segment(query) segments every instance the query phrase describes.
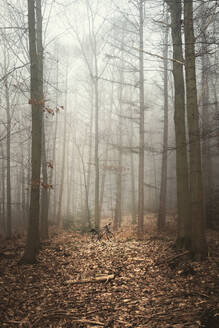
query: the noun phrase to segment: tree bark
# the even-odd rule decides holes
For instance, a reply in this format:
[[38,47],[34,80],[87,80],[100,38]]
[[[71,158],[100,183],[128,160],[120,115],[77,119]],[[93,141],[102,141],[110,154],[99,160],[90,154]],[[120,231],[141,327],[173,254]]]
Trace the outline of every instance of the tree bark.
[[[100,217],[102,213],[104,199],[105,189],[106,173],[106,171],[103,167],[103,172],[101,177],[100,192]],[[109,145],[107,142],[105,152],[104,165],[108,166],[107,165],[108,161]]]
[[[51,215],[53,219],[54,220],[52,221],[57,223],[57,193],[56,182],[57,178],[56,163],[56,146],[57,140],[58,120],[58,113],[56,113],[55,120],[55,126],[53,129],[53,134],[52,153],[53,169],[51,169],[50,176],[49,178],[50,184],[54,186],[53,191],[53,199],[52,206],[49,206],[49,213],[51,210]],[[55,98],[56,109],[58,105],[58,100],[59,80],[59,67],[58,50],[57,48],[56,59],[56,94]],[[51,204],[51,189],[49,192],[49,204]]]
[[[131,198],[132,206],[131,204],[132,211],[132,223],[134,226],[137,222],[137,218],[136,203],[136,195],[135,178],[134,160],[133,152],[131,151],[130,154],[130,158],[131,176]],[[130,143],[130,147],[132,150],[133,146],[133,135],[134,131],[133,127],[133,123],[131,120],[131,132]]]
[[[70,220],[72,217],[72,211],[71,213],[72,206],[71,202],[72,198],[73,184],[74,184],[73,179],[75,167],[75,163],[74,158],[75,156],[73,144],[72,146],[71,153],[70,150],[70,146],[71,144],[69,138],[68,139],[68,149],[67,153],[71,154],[70,155],[70,161],[68,156],[67,176],[67,182],[68,180],[67,189],[66,208],[66,215],[68,220]],[[69,163],[71,160],[71,164]]]
[[5,218],[5,164],[3,158],[4,160],[4,149],[2,144],[0,144],[1,152],[2,161],[1,166],[2,171],[1,184],[2,204],[1,202],[1,219],[3,231],[4,234],[6,235],[7,232]]
[[182,40],[181,31],[181,25],[182,5],[181,0],[175,2],[167,0],[171,15],[171,29],[173,48],[173,73],[175,93],[174,98],[174,105],[175,109],[174,116],[175,129],[176,147],[176,162],[177,196],[177,210],[178,214],[177,241],[178,248],[184,247],[189,248],[191,241],[191,235],[190,206],[189,183],[188,171],[187,150],[186,130],[185,113],[185,94],[184,83],[183,64],[182,66],[183,58]]
[[[107,172],[104,168],[103,170],[102,179],[100,189],[100,214],[101,216],[103,205],[105,189],[106,173]],[[112,115],[113,111],[114,97],[113,99],[114,90],[114,86],[112,83],[111,87],[111,91],[110,102],[109,116],[105,119],[108,120],[109,124],[107,127],[107,129],[111,130]],[[107,138],[106,143],[105,156],[104,161],[104,165],[108,166],[109,148],[109,143],[110,135],[108,135]]]
[[202,168],[201,161],[200,137],[199,118],[197,96],[196,78],[195,55],[195,43],[193,21],[193,1],[189,0],[184,0],[184,24],[185,46],[185,59],[186,81],[187,116],[188,123],[189,141],[190,173],[190,182],[191,204],[192,232],[192,242],[191,249],[195,256],[200,257],[205,257],[207,254],[207,246],[205,238],[203,202]]
[[[43,240],[48,239],[49,235],[48,230],[48,208],[49,204],[48,189],[46,186],[48,185],[47,166],[46,151],[45,125],[45,118],[43,114],[42,119],[42,151],[41,156],[42,164],[41,162],[43,182],[43,187],[41,193],[41,225],[40,227],[41,237]],[[39,96],[41,101],[44,102],[44,83],[43,79],[44,75],[43,68],[43,53],[42,30],[42,19],[41,4],[41,0],[36,0],[36,22],[37,44],[38,65],[39,69],[38,71],[39,81]]]
[[94,78],[95,98],[95,227],[98,231],[100,228],[100,221],[99,192],[99,102],[98,83],[98,72],[97,65],[96,52],[95,55],[95,65],[96,75]]
[[116,199],[115,210],[114,225],[114,229],[116,232],[121,225],[122,219],[122,157],[123,159],[122,152],[122,146],[123,142],[122,133],[122,126],[123,104],[123,98],[124,70],[124,31],[125,25],[123,24],[121,43],[121,66],[122,66],[119,70],[119,79],[120,83],[119,88],[119,95],[118,99],[119,103],[119,111],[118,116],[119,114],[118,123],[118,145],[117,149],[118,155],[117,159],[116,184]]
[[6,77],[5,82],[5,94],[6,104],[7,124],[7,136],[6,141],[7,149],[6,147],[7,161],[7,210],[7,238],[11,239],[12,235],[12,224],[11,219],[12,221],[11,214],[11,123],[10,106],[9,93],[8,80]]
[[92,78],[91,81],[91,88],[90,107],[90,117],[89,122],[90,120],[89,129],[89,143],[88,162],[87,183],[87,197],[86,201],[87,213],[87,220],[90,227],[91,221],[91,214],[89,204],[90,185],[91,183],[91,169],[92,155],[93,139],[92,134],[93,130],[94,116],[94,88]]
[[144,31],[143,33],[144,25],[144,1],[140,0],[139,5],[139,84],[140,90],[139,94],[140,112],[140,116],[139,139],[139,175],[138,180],[139,178],[138,185],[138,237],[140,240],[143,236],[144,218],[144,51]]
[[65,91],[65,104],[64,123],[64,128],[63,126],[64,134],[62,148],[62,156],[61,175],[60,186],[59,191],[58,210],[58,228],[61,229],[63,228],[63,215],[62,211],[63,201],[64,181],[65,177],[65,169],[66,163],[65,165],[66,151],[66,147],[67,127],[67,98],[68,78],[68,64],[66,67],[66,72]]
[[41,140],[42,118],[42,105],[40,104],[39,85],[39,78],[38,74],[39,70],[38,63],[36,43],[35,14],[35,0],[28,0],[28,19],[29,41],[29,47],[31,72],[30,91],[31,98],[30,100],[32,111],[32,151],[31,155],[32,163],[32,172],[31,191],[30,204],[29,219],[27,240],[25,249],[23,257],[21,261],[27,263],[31,263],[35,262],[37,253],[39,249],[40,240],[39,233],[39,225],[40,203],[40,179],[41,157]]
[[21,174],[21,205],[23,221],[24,227],[26,227],[27,222],[26,218],[27,219],[26,201],[25,188],[25,173],[24,156],[24,150],[21,139],[20,141],[21,159],[21,168],[20,166]]
[[114,229],[116,232],[121,225],[122,215],[121,209],[122,195],[122,153],[121,146],[122,148],[121,141],[121,129],[119,132],[119,137],[118,156],[117,168],[116,177],[116,201],[115,208],[114,225]]
[[[213,193],[213,187],[212,164],[212,155],[210,149],[210,136],[211,128],[209,110],[210,110],[209,105],[210,100],[209,89],[209,73],[210,63],[207,52],[207,38],[206,31],[207,30],[203,29],[201,38],[202,42],[201,48],[202,52],[201,63],[201,91],[202,89],[201,98],[202,120],[202,132],[203,136],[202,147],[202,159],[203,183],[204,191],[203,189],[204,199],[204,213],[205,223],[208,227],[212,227],[212,209],[213,201],[212,197]],[[206,8],[204,2],[200,8],[201,22],[202,26],[206,26],[208,19],[206,13],[207,8]]]
[[164,228],[166,220],[166,205],[167,183],[167,165],[168,143],[168,106],[169,108],[168,99],[168,60],[164,58],[168,58],[168,36],[169,32],[168,17],[168,11],[166,14],[166,22],[164,42],[164,48],[163,52],[164,62],[164,115],[163,138],[162,160],[161,175],[160,199],[159,207],[158,220],[157,224],[158,226],[158,230],[162,230]]
[[45,130],[45,122],[43,118],[42,127],[42,167],[43,187],[41,193],[41,230],[40,228],[41,236],[42,240],[45,240],[49,238],[48,223],[49,202],[49,198],[48,181],[47,167],[46,150]]

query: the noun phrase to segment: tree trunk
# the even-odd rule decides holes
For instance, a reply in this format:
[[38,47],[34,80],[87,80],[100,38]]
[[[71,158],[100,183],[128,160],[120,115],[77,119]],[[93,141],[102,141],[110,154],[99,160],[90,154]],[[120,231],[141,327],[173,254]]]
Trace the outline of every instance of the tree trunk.
[[[105,185],[106,175],[106,171],[103,167],[103,172],[101,177],[100,192],[100,217],[102,212],[104,199]],[[107,167],[108,160],[109,146],[107,142],[105,152],[104,165],[106,165]]]
[[122,142],[121,134],[121,130],[120,128],[119,135],[119,139],[118,154],[118,158],[116,176],[116,199],[115,210],[114,225],[114,229],[116,232],[121,225],[122,214],[121,210],[122,194],[122,152],[121,148],[122,148],[121,142]]
[[[88,206],[89,204],[89,197],[91,178],[91,172],[92,166],[91,168],[92,157],[93,139],[92,134],[93,130],[94,116],[94,88],[92,78],[91,81],[91,89],[90,108],[90,116],[89,123],[89,148],[88,159],[88,163],[87,182],[87,186],[88,202]],[[90,212],[86,214],[90,216]]]
[[24,150],[22,145],[22,141],[20,139],[20,143],[21,159],[21,168],[20,166],[21,174],[21,202],[22,214],[24,227],[26,227],[27,222],[26,218],[27,219],[26,203],[25,186],[25,173],[24,156]]
[[[131,198],[132,206],[131,204],[132,219],[132,223],[134,226],[137,222],[136,204],[136,196],[135,179],[135,174],[133,152],[131,151],[130,155],[130,159],[131,175]],[[131,122],[131,134],[130,147],[132,150],[133,145],[133,122]]]
[[95,98],[95,227],[98,231],[100,228],[100,217],[99,198],[99,103],[98,84],[97,65],[96,52],[95,54],[95,63],[96,75],[94,78]]
[[185,46],[185,59],[186,81],[187,116],[188,122],[189,140],[190,152],[189,150],[190,162],[190,181],[191,203],[192,233],[192,245],[191,249],[195,256],[202,257],[207,256],[207,247],[205,237],[203,205],[203,197],[202,174],[201,160],[200,137],[199,118],[197,98],[196,76],[195,57],[195,43],[193,21],[193,1],[189,0],[184,0],[184,24]]
[[5,94],[6,104],[7,124],[7,136],[6,141],[7,149],[6,147],[7,161],[7,238],[11,239],[12,235],[12,231],[11,212],[11,149],[11,122],[10,107],[9,92],[8,81],[6,77],[5,82]]
[[140,116],[139,139],[139,175],[138,180],[139,178],[138,185],[138,237],[140,240],[143,236],[144,216],[144,55],[143,50],[144,52],[144,31],[143,33],[144,25],[144,1],[140,0],[139,5],[139,36],[140,40],[139,45],[139,80],[140,90],[139,94],[140,112]]
[[2,173],[1,182],[1,193],[2,197],[1,212],[1,219],[3,231],[3,232],[5,236],[7,232],[5,218],[5,171],[4,154],[4,149],[2,144],[0,144],[1,150],[2,163],[1,164]]
[[[210,149],[210,136],[211,128],[209,112],[209,99],[210,101],[209,92],[209,75],[208,73],[210,66],[209,58],[207,53],[205,53],[207,50],[207,44],[206,31],[203,29],[201,38],[202,42],[201,49],[202,49],[201,66],[201,85],[202,89],[201,98],[202,120],[202,132],[203,136],[202,147],[203,163],[202,161],[203,180],[203,184],[204,188],[203,192],[204,196],[204,212],[205,222],[208,227],[212,227],[212,202],[213,188],[212,165],[212,155]],[[206,15],[206,10],[204,2],[200,8],[201,22],[202,26],[206,26],[208,22]]]
[[32,152],[31,156],[32,162],[32,172],[31,191],[30,206],[29,219],[28,232],[26,246],[22,260],[22,262],[29,263],[35,262],[37,253],[39,249],[40,238],[39,237],[39,225],[40,203],[40,179],[41,157],[41,139],[42,117],[42,105],[40,104],[39,89],[39,82],[40,84],[38,73],[39,71],[36,44],[35,15],[35,0],[28,0],[28,19],[29,41],[29,48],[30,58],[31,72],[30,93],[31,97],[30,101],[32,109]]
[[64,131],[64,135],[62,149],[62,159],[61,172],[61,176],[59,192],[58,211],[58,227],[59,229],[63,228],[63,217],[62,208],[64,187],[65,171],[65,166],[66,150],[66,146],[67,126],[67,98],[68,78],[68,66],[66,66],[66,70],[65,93],[65,103],[64,122],[64,128],[63,126]]
[[47,170],[46,151],[46,147],[45,142],[46,144],[45,137],[45,122],[43,117],[42,128],[42,169],[43,183],[43,187],[41,193],[41,236],[42,240],[45,240],[49,238],[48,225],[48,221],[49,201],[48,179]]
[[[54,133],[52,148],[52,153],[53,169],[51,169],[50,176],[49,178],[50,184],[54,186],[53,191],[53,199],[52,208],[50,205],[49,209],[51,212],[53,220],[57,223],[57,193],[56,182],[57,178],[56,163],[56,146],[57,140],[58,120],[58,113],[56,113],[55,118],[55,125],[53,133]],[[58,100],[59,80],[59,67],[58,50],[57,48],[56,69],[56,101],[55,103],[57,108],[58,104]],[[49,192],[49,204],[51,204],[51,189]]]
[[[102,180],[101,179],[100,192],[100,216],[101,216],[103,205],[105,189],[105,185],[106,175],[107,170],[103,169]],[[112,117],[114,101],[113,95],[114,93],[114,86],[112,82],[111,89],[110,104],[109,115],[109,116],[105,118],[109,123],[107,127],[107,131],[109,129],[110,131],[112,122]],[[106,143],[105,156],[104,161],[104,165],[108,165],[109,147],[109,143],[110,135],[108,135],[107,138]]]
[[[83,155],[84,152],[81,153],[80,149],[77,145],[78,152],[81,162],[82,166],[83,178],[84,182],[85,196],[85,201],[84,206],[81,207],[84,208],[85,208],[85,214],[84,218],[86,222],[88,225],[89,229],[91,229],[91,218],[89,204],[89,198],[88,184],[86,173],[86,168],[84,160]],[[83,204],[82,198],[83,200],[82,194],[84,193],[81,193],[81,200]],[[81,183],[82,185],[82,182]]]
[[[73,179],[75,167],[75,162],[74,158],[75,156],[73,144],[72,146],[71,153],[70,150],[70,146],[71,144],[69,138],[68,141],[68,152],[66,152],[70,154],[70,161],[69,161],[69,157],[68,160],[67,179],[68,179],[67,190],[67,197],[66,212],[67,218],[69,221],[71,217],[72,219],[72,211],[71,213],[72,206],[71,202],[72,198],[73,184],[74,184]],[[71,161],[71,164],[69,163]]]
[[[46,154],[46,149],[45,126],[45,118],[43,115],[42,120],[42,151],[41,158],[42,162],[41,164],[42,168],[43,186],[41,193],[41,228],[40,226],[41,237],[43,240],[48,239],[49,235],[48,234],[48,191],[47,185],[48,185],[47,171]],[[43,69],[43,55],[42,32],[42,19],[41,4],[41,0],[36,0],[36,23],[37,43],[38,65],[39,69],[38,73],[39,79],[39,96],[41,101],[44,102],[44,92]]]
[[164,61],[164,115],[163,138],[163,143],[162,158],[161,177],[160,198],[158,218],[158,230],[162,230],[164,228],[166,220],[166,205],[167,183],[167,169],[168,135],[168,100],[168,59],[164,59],[168,57],[168,36],[169,32],[168,17],[168,11],[166,14],[166,24],[164,42],[164,49],[163,53]]
[[182,5],[181,0],[175,2],[167,0],[171,14],[171,29],[173,48],[173,72],[175,92],[174,105],[175,109],[174,116],[175,129],[176,147],[176,162],[177,196],[178,228],[177,226],[177,243],[178,247],[189,247],[191,243],[191,238],[190,233],[191,229],[190,214],[190,205],[189,184],[188,173],[187,150],[185,111],[185,94],[184,85],[183,62],[182,37],[181,34],[181,23]]
[[125,27],[123,23],[122,37],[121,52],[122,50],[121,58],[122,64],[121,62],[122,67],[120,68],[119,75],[120,75],[119,79],[120,83],[119,88],[119,108],[118,135],[118,142],[117,153],[118,151],[116,178],[116,202],[115,207],[114,228],[115,232],[120,226],[121,228],[122,214],[122,146],[123,142],[122,133],[122,126],[123,104],[123,95],[124,73],[124,29]]

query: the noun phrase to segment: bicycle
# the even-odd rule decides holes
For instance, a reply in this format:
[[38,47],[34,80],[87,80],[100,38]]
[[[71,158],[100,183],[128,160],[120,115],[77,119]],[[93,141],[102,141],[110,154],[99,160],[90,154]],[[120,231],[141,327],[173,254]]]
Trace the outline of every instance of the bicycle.
[[109,240],[113,238],[114,236],[113,232],[110,229],[110,227],[111,223],[107,224],[103,227],[103,228],[98,231],[97,229],[93,228],[90,230],[91,236],[91,241],[99,241],[105,237],[106,237],[108,241]]

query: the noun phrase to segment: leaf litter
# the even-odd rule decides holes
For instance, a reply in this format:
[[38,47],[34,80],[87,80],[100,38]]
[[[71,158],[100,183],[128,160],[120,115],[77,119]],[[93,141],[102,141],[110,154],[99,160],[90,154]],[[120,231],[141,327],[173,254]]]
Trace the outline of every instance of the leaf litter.
[[166,328],[199,327],[214,328],[219,327],[219,309],[218,305],[219,285],[219,276],[218,243],[215,236],[210,236],[209,246],[210,252],[208,259],[200,263],[189,259],[187,252],[177,251],[174,247],[174,242],[171,238],[147,237],[144,241],[128,240],[119,240],[91,242],[88,238],[68,231],[55,236],[44,244],[39,254],[37,263],[33,265],[17,265],[25,244],[22,239],[15,240],[0,249],[0,327],[39,328],[78,327],[82,328],[99,327],[111,328],[130,327]]

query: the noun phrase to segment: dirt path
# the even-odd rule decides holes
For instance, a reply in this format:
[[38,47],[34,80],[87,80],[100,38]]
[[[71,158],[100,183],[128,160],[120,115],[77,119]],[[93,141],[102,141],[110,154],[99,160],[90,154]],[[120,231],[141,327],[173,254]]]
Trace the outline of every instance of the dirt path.
[[[32,266],[16,265],[23,247],[3,250],[0,265],[0,327],[82,327],[134,327],[162,328],[201,327],[215,328],[219,326],[218,290],[216,285],[218,277],[218,245],[212,244],[212,253],[208,260],[202,263],[189,261],[186,256],[173,258],[180,253],[175,252],[172,240],[162,240],[151,238],[142,242],[132,241],[121,242],[117,241],[107,241],[92,243],[79,236],[68,233],[64,233],[49,242],[40,253],[38,263]],[[105,280],[102,276],[108,276]]]

